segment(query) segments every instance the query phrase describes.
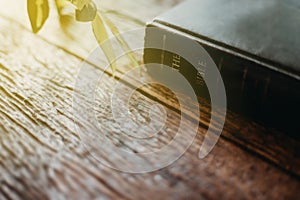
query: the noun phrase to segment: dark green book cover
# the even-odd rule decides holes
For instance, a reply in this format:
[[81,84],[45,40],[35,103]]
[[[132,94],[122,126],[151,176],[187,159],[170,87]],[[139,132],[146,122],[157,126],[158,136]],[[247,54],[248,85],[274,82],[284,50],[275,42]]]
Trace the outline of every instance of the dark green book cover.
[[[157,27],[157,31],[155,35],[146,30],[144,59],[145,63],[162,63],[174,68],[174,58],[180,58],[180,63],[175,66],[190,82],[199,96],[209,100],[209,94],[201,76],[197,75],[195,68],[183,58],[173,52],[164,52],[160,49],[150,49],[151,42],[163,41],[163,37],[168,40],[168,34],[174,34],[189,38],[198,42],[209,54],[219,69],[226,89],[228,108],[267,124],[285,130],[293,135],[298,135],[300,129],[298,125],[300,108],[300,2],[293,0],[280,1],[276,0],[261,1],[255,0],[188,0],[154,19],[147,27]],[[155,78],[159,74],[152,74],[148,72]]]

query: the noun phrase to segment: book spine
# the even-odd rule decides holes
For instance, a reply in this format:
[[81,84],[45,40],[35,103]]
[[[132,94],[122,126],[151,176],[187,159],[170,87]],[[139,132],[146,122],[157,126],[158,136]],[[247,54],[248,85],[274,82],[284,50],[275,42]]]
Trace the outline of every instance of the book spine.
[[[214,61],[219,70],[223,80],[215,80],[218,81],[223,81],[225,86],[226,91],[228,108],[234,111],[264,123],[270,124],[271,126],[275,125],[281,129],[290,131],[298,137],[300,129],[297,124],[296,116],[300,115],[300,109],[299,105],[300,99],[300,86],[299,81],[278,72],[271,70],[260,64],[231,53],[226,52],[209,45],[197,41],[208,53]],[[158,63],[166,65],[179,72],[189,81],[195,92],[199,97],[204,98],[210,101],[208,89],[203,79],[205,75],[206,63],[202,63],[202,70],[198,70],[180,55],[160,49],[156,49],[146,48],[150,46],[151,42],[159,40],[163,43],[163,39],[168,40],[168,35],[170,31],[163,28],[158,28],[159,33],[153,36],[146,31],[144,57],[144,63]],[[153,74],[150,69],[149,74],[154,77],[159,77],[159,74]],[[153,27],[153,25],[148,25],[148,27]]]

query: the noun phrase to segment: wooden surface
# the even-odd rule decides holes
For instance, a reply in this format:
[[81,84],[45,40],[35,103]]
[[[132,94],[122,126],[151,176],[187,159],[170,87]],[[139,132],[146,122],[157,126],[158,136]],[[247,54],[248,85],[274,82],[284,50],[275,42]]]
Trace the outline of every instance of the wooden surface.
[[[206,132],[210,117],[209,106],[201,100],[201,118],[199,119],[191,113],[183,113],[188,122],[183,125],[188,132],[191,125],[200,121],[197,137],[186,153],[178,160],[171,165],[158,171],[142,174],[132,174],[119,172],[103,165],[89,155],[74,127],[74,121],[88,130],[97,129],[87,121],[73,117],[72,108],[72,98],[74,86],[81,62],[96,46],[89,24],[75,23],[65,30],[60,28],[56,14],[52,13],[43,30],[37,35],[32,34],[26,16],[26,8],[18,1],[10,0],[0,8],[0,36],[1,40],[0,51],[0,162],[0,199],[150,199],[292,199],[299,199],[300,183],[300,162],[299,158],[300,148],[299,142],[274,129],[260,125],[229,111],[222,135],[212,152],[203,160],[198,159],[197,154]],[[181,117],[178,105],[169,92],[156,87],[145,87],[135,92],[132,102],[133,112],[146,117],[146,111],[137,108],[137,99],[142,99],[145,104],[157,102],[165,107],[169,117],[167,127],[162,130],[158,140],[148,141],[145,145],[160,147],[169,142]],[[134,2],[130,0],[116,0],[112,1],[103,1],[102,7],[120,11],[145,22],[178,2],[171,0],[160,1],[154,0],[142,0]],[[97,90],[102,99],[98,99],[97,115],[103,131],[115,142],[117,129],[111,126],[112,116],[107,107],[109,102],[104,100],[111,91],[114,80],[110,73],[104,75],[107,81]],[[140,151],[141,147],[133,143],[116,140],[119,146],[134,151]],[[114,156],[113,152],[104,156],[112,157],[121,163],[127,161]],[[134,80],[124,83],[124,87],[129,89],[134,86]],[[124,30],[136,26],[133,24],[119,24]],[[123,72],[119,70],[114,78],[118,79]],[[97,64],[96,70],[103,70],[103,66]],[[130,128],[122,131],[130,133]]]

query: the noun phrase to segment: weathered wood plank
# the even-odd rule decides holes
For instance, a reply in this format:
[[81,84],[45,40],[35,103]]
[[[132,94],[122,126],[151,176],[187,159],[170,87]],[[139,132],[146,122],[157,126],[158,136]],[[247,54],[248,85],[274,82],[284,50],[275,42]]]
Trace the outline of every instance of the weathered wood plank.
[[[284,133],[277,130],[271,127],[265,127],[262,125],[252,121],[229,110],[227,110],[226,122],[221,136],[225,139],[241,147],[276,165],[283,170],[300,178],[300,161],[299,156],[300,148],[300,141],[297,140],[288,136]],[[179,113],[182,111],[175,97],[168,90],[164,90],[161,86],[153,86],[145,87],[140,92],[149,97],[158,101]],[[211,110],[209,104],[204,99],[198,98],[201,113],[201,117],[197,116],[193,113],[189,112],[185,113],[192,119],[200,122],[199,125],[207,129],[210,123]],[[189,105],[195,104],[190,98],[185,98]],[[148,77],[150,78],[145,71],[141,71],[143,78]],[[119,69],[124,72],[129,69],[121,67]],[[134,87],[135,83],[132,83],[132,87]],[[219,116],[217,112],[215,116]],[[122,72],[118,75],[121,76]]]
[[[275,130],[270,127],[264,127],[231,112],[228,112],[225,127],[222,136],[243,148],[249,150],[255,154],[275,164],[281,168],[299,177],[300,175],[299,143],[300,142],[288,137],[283,133]],[[87,56],[97,45],[90,29],[90,24],[71,22],[71,26],[65,30],[60,28],[56,13],[52,12],[48,22],[40,34],[44,39],[53,43],[84,60]],[[116,10],[145,22],[150,20],[156,15],[180,1],[171,0],[165,1],[150,1],[146,0],[135,2],[128,0],[116,0],[112,1],[101,1],[99,6],[108,9]],[[144,88],[143,94],[149,96],[153,99],[158,100],[168,106],[179,110],[178,106],[171,97],[166,94],[166,91],[161,92],[161,88],[157,89],[153,88]],[[209,106],[204,101],[200,100],[201,104],[201,112],[202,116],[199,124],[205,128],[209,125],[210,113]],[[30,28],[29,24],[24,23],[24,18],[27,19],[26,13],[22,10],[22,6],[16,7],[17,3],[9,3],[8,6],[12,6],[11,9],[18,10],[19,14],[13,17],[22,24]],[[131,28],[138,28],[135,24],[129,25],[118,17],[115,21],[122,31]],[[7,7],[0,12],[12,17]],[[198,120],[195,116],[191,115],[191,118]],[[131,13],[132,9],[136,12]]]
[[[44,198],[46,194],[53,197],[65,196],[76,199],[102,197],[113,198],[138,198],[145,199],[150,196],[154,198],[178,198],[189,197],[193,199],[198,198],[217,198],[221,196],[225,198],[296,198],[299,187],[299,183],[297,179],[282,172],[282,171],[222,139],[211,154],[204,160],[198,160],[196,155],[206,129],[199,127],[199,133],[195,143],[184,156],[170,167],[150,174],[134,175],[116,172],[103,166],[90,157],[83,147],[73,127],[72,114],[71,110],[73,86],[79,64],[81,60],[37,38],[13,22],[2,19],[1,28],[1,37],[3,42],[0,49],[1,55],[1,112],[1,134],[1,154],[1,179],[0,194],[6,198],[25,199]],[[262,152],[273,159],[282,158],[280,152],[268,147],[264,149],[264,143],[260,143],[260,134],[256,134],[253,140],[256,145],[263,148]],[[244,134],[241,134],[242,139],[235,136],[240,130],[234,115],[228,126],[228,137],[249,144],[244,138]],[[259,127],[250,125],[245,120],[245,131],[245,135],[268,132]],[[297,158],[297,145],[293,143],[291,151],[282,151],[283,155],[292,156],[282,162],[287,162]],[[268,134],[266,140],[271,147],[281,140]],[[111,82],[107,82],[102,91],[105,95],[111,86]],[[110,114],[103,111],[99,113],[99,118],[103,120]],[[109,124],[102,121],[107,134],[111,133]],[[170,110],[173,114],[172,121],[176,122],[177,112]],[[291,149],[289,140],[281,148]],[[154,96],[157,92],[143,91]],[[167,139],[163,138],[159,142],[163,145]],[[126,145],[132,148],[136,147],[130,143]],[[156,98],[164,101],[159,94]],[[11,34],[23,35],[23,38]],[[298,169],[296,162],[293,169]],[[175,128],[171,123],[169,128]],[[90,127],[89,123],[83,126]],[[256,150],[257,147],[249,145]],[[77,42],[72,44],[77,47]],[[150,103],[151,99],[145,98]],[[166,106],[171,103],[165,102]]]
[[[49,196],[58,198],[63,197],[78,199],[94,198],[99,197],[110,199],[120,198],[125,199],[143,199],[154,198],[177,199],[188,198],[192,199],[211,198],[282,198],[292,199],[297,198],[300,185],[298,179],[285,173],[276,167],[265,162],[221,138],[212,153],[204,160],[198,160],[197,155],[199,146],[205,134],[205,128],[200,128],[195,142],[182,158],[169,167],[149,174],[130,174],[117,172],[102,165],[90,156],[83,146],[73,126],[72,109],[72,95],[74,82],[79,69],[80,59],[42,40],[12,21],[0,18],[1,27],[0,36],[3,42],[0,47],[1,57],[1,90],[0,111],[1,123],[0,166],[1,178],[0,193],[4,198],[19,199],[37,199]],[[107,81],[99,91],[105,95],[111,89],[112,79],[107,75]],[[109,114],[100,108],[99,119],[110,121]],[[167,108],[168,112],[172,113],[171,120],[175,124],[180,114]],[[163,133],[157,144],[164,145],[168,140]],[[94,128],[90,123],[78,121],[89,130]],[[104,129],[114,137],[108,124],[103,122]],[[137,92],[145,101],[150,103],[154,101]],[[133,144],[126,143],[124,147],[136,148]],[[188,129],[189,125],[195,122],[191,121],[184,125]],[[169,128],[174,128],[171,123]]]

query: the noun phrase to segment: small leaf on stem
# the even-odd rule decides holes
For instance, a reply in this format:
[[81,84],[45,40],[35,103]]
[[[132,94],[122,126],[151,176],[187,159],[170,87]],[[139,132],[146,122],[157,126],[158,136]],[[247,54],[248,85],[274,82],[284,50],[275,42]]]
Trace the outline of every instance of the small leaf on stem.
[[77,9],[82,10],[84,6],[86,6],[92,2],[92,0],[71,0],[71,3],[76,6]]
[[33,32],[36,33],[41,29],[47,19],[49,15],[49,9],[48,0],[27,0],[27,10]]
[[117,27],[104,15],[103,16],[103,17],[107,25],[110,29],[111,31],[117,39],[117,40],[121,46],[121,47],[126,54],[129,59],[135,68],[139,66],[139,64],[128,44],[126,42],[121,35]]
[[116,67],[115,66],[115,56],[113,48],[111,42],[109,41],[109,37],[103,21],[102,16],[98,13],[95,18],[92,22],[92,26],[94,35],[98,43],[102,49],[110,64],[110,66],[113,72],[115,72]]
[[93,21],[95,18],[97,13],[97,9],[96,5],[92,2],[89,4],[84,6],[81,10],[77,9],[76,10],[76,14],[75,12],[76,19],[77,21],[86,22]]

